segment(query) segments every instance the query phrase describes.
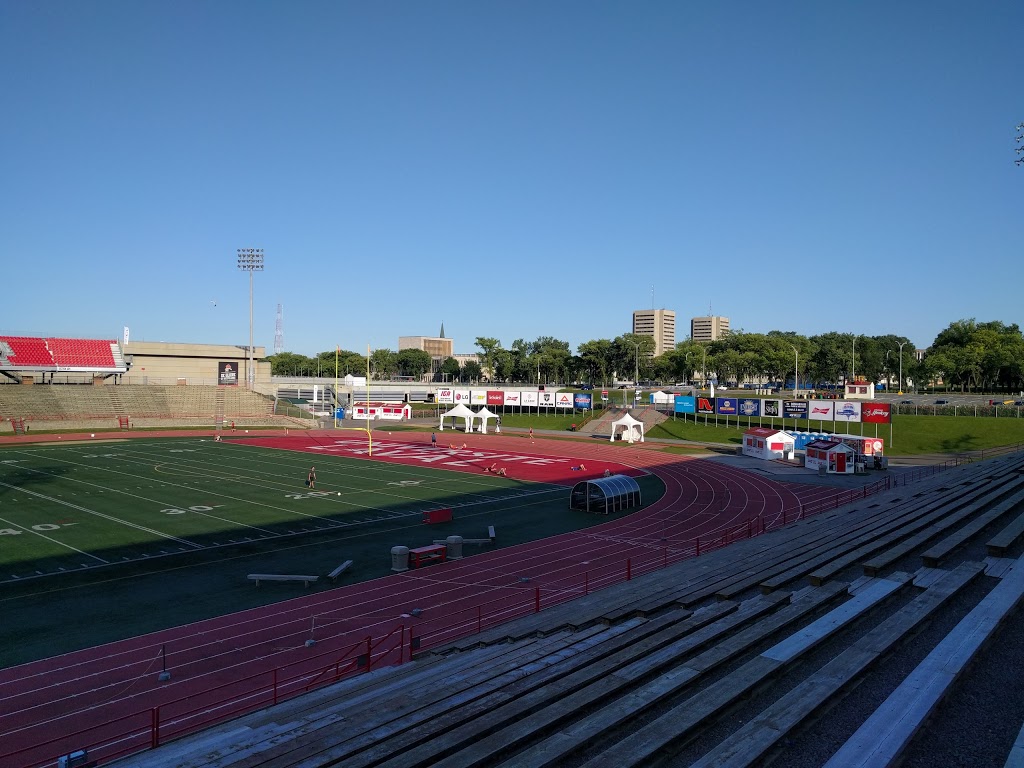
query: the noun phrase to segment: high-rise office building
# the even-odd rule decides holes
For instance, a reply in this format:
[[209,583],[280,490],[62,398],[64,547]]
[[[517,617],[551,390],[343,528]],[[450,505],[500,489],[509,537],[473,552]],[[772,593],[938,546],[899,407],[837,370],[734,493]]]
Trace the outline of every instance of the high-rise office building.
[[720,316],[705,316],[691,318],[691,340],[701,342],[715,341],[729,334],[729,318]]
[[675,348],[675,311],[662,309],[633,311],[633,334],[653,337],[655,341],[654,356],[660,355]]

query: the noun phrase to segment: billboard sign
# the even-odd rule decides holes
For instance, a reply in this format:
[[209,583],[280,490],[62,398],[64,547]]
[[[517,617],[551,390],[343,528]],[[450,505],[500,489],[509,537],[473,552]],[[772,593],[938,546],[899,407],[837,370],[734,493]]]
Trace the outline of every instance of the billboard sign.
[[697,413],[702,414],[714,414],[715,412],[713,399],[708,397],[698,397],[696,405]]
[[576,393],[574,396],[574,408],[584,410],[592,410],[592,395],[589,393]]
[[555,394],[556,407],[561,408],[572,408],[574,403],[573,393],[569,392],[559,392]]
[[538,392],[534,391],[523,391],[521,394],[521,404],[525,406],[538,406]]
[[223,362],[218,362],[218,385],[223,386],[236,386],[238,383],[238,369],[236,364],[232,362]]
[[555,407],[555,393],[551,392],[538,392],[538,405],[541,407]]
[[812,420],[832,420],[834,416],[833,401],[811,401],[811,405],[809,411],[808,418]]
[[504,394],[501,390],[497,391],[488,390],[486,393],[486,405],[495,405],[499,406],[504,405]]
[[861,421],[867,423],[891,423],[891,404],[887,403],[863,403],[861,410]]
[[804,400],[783,400],[783,417],[795,419],[808,419],[808,401]]
[[677,395],[674,399],[674,409],[676,413],[696,413],[696,398],[691,395]]
[[503,394],[503,405],[521,405],[521,393],[518,391],[505,391]]
[[437,390],[436,397],[436,401],[441,404],[450,404],[454,403],[454,390],[450,388],[441,388]]
[[853,422],[861,422],[862,403],[858,402],[839,401],[834,404],[834,417],[836,421]]
[[454,392],[454,404],[463,404],[468,405],[470,402],[470,390],[460,389],[456,389]]
[[737,400],[730,398],[717,398],[716,409],[717,413],[721,415],[737,415]]
[[470,394],[470,403],[476,405],[486,405],[487,401],[487,390],[472,390]]
[[782,401],[777,399],[766,399],[761,401],[762,414],[767,417],[782,417]]
[[738,401],[738,410],[739,414],[748,417],[759,417],[761,414],[761,401],[757,399],[747,398]]

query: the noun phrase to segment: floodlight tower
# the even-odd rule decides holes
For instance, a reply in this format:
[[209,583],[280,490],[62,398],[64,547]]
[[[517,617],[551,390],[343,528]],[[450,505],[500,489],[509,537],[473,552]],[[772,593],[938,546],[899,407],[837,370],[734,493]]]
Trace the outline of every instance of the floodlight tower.
[[258,271],[263,271],[264,265],[264,249],[237,249],[237,264],[239,269],[249,273],[249,333],[248,364],[247,382],[250,390],[254,388],[255,380],[253,334],[253,272]]

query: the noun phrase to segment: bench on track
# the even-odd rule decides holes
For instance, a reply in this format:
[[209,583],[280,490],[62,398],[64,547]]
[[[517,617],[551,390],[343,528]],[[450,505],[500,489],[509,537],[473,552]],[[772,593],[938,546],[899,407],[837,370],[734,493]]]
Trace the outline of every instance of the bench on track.
[[269,581],[292,582],[302,581],[307,588],[310,583],[314,583],[318,581],[319,577],[315,575],[274,574],[248,574],[247,578],[256,582],[257,588],[261,581]]

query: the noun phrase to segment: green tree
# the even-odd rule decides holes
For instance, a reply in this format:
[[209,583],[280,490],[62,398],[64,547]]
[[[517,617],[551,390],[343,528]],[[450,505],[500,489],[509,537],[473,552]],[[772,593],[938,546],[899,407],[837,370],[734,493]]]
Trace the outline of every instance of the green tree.
[[410,376],[420,378],[431,369],[432,361],[430,354],[423,350],[417,349],[405,349],[398,352],[395,361],[398,369],[401,375]]
[[462,367],[462,382],[468,382],[479,381],[482,377],[482,370],[480,364],[475,361],[467,361]]
[[490,378],[494,378],[495,374],[495,369],[494,360],[496,351],[500,348],[501,344],[497,338],[487,337],[477,337],[475,343],[481,350],[482,367],[486,374]]
[[443,361],[438,370],[438,380],[454,382],[458,379],[461,373],[461,367],[458,360],[453,357],[448,357]]
[[373,350],[370,356],[371,377],[380,380],[385,380],[391,378],[395,373],[397,369],[397,357],[396,353],[386,348]]

